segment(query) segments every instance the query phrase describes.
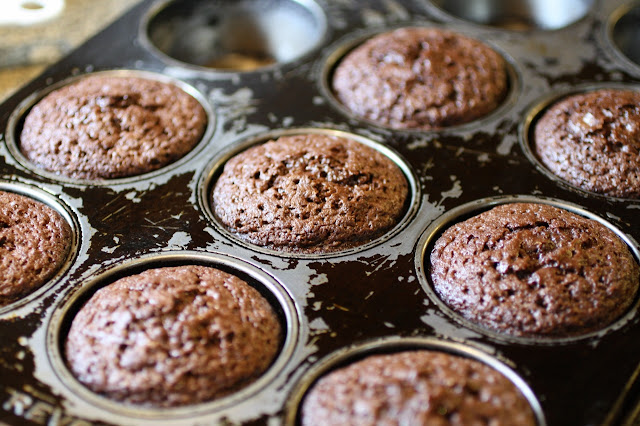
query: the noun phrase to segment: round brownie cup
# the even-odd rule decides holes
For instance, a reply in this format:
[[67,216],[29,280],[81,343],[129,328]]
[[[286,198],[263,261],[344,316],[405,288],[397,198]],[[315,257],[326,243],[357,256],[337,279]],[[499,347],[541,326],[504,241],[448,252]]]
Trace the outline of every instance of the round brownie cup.
[[283,251],[317,253],[337,251],[361,245],[381,235],[395,225],[403,214],[408,193],[408,184],[404,175],[395,163],[378,151],[353,140],[321,134],[303,134],[283,137],[251,148],[237,155],[228,161],[213,190],[213,208],[218,219],[233,232],[250,243]]
[[281,339],[281,325],[270,304],[254,289],[237,277],[210,267],[192,265],[153,269],[121,279],[99,290],[79,311],[73,321],[65,343],[67,363],[78,380],[95,392],[124,403],[163,407],[179,406],[212,400],[238,390],[255,380],[269,367],[278,352]]
[[399,29],[373,37],[346,55],[336,68],[332,78],[333,90],[339,101],[357,116],[385,126],[400,129],[414,129],[431,130],[464,123],[477,119],[495,110],[505,98],[508,88],[508,81],[505,61],[501,56],[485,44],[457,33],[441,29],[413,27]]
[[42,203],[25,196],[9,192],[0,191],[0,306],[6,305],[38,288],[54,276],[66,260],[71,246],[72,238],[71,228],[65,219],[53,209]]
[[338,425],[459,425],[481,424],[502,425],[536,425],[533,412],[528,402],[511,381],[493,369],[477,361],[440,352],[420,350],[383,355],[375,355],[330,373],[315,384],[303,401],[300,418],[303,426]]
[[551,106],[535,125],[535,149],[542,163],[556,175],[574,185],[585,190],[611,196],[626,198],[640,198],[640,92],[628,90],[614,90],[605,89],[570,96]]
[[626,244],[613,232],[598,222],[549,205],[530,203],[514,203],[499,206],[450,227],[437,241],[431,254],[431,275],[434,289],[444,302],[468,320],[497,331],[520,336],[570,336],[598,330],[610,324],[624,313],[634,301],[640,278],[639,267]]
[[20,138],[20,149],[27,159],[47,171],[74,178],[89,179],[106,179],[128,177],[152,171],[171,163],[184,156],[199,142],[207,122],[206,113],[198,101],[174,85],[143,78],[94,75],[86,77],[52,92],[35,105],[26,117]]

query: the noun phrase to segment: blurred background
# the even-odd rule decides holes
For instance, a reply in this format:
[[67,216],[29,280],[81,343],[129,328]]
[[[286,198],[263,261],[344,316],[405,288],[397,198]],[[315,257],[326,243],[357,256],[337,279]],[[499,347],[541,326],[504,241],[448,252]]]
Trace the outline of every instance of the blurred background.
[[113,21],[141,0],[0,0],[0,103],[20,87],[38,75],[48,66],[52,64]]

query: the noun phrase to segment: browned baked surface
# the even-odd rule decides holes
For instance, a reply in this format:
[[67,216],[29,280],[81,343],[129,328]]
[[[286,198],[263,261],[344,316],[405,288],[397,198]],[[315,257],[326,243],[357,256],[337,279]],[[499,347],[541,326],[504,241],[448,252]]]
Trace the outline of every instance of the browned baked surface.
[[65,262],[71,246],[72,238],[70,226],[64,218],[49,206],[25,196],[0,190],[0,306],[5,305],[35,290],[51,278]]
[[634,300],[640,279],[639,267],[625,243],[610,230],[600,223],[552,206],[542,204],[515,203],[502,205],[452,226],[437,240],[431,255],[431,276],[435,290],[445,303],[468,319],[486,327],[513,335],[566,336],[584,333],[605,327],[625,312]]
[[176,86],[149,79],[95,75],[87,77],[52,92],[36,104],[27,115],[20,137],[20,149],[25,156],[36,165],[48,171],[75,178],[94,179],[118,178],[137,175],[160,168],[177,160],[190,151],[199,141],[203,133],[207,120],[204,109],[196,100]]
[[391,229],[401,218],[408,193],[408,184],[402,172],[394,162],[376,150],[353,140],[320,134],[305,134],[284,137],[251,148],[237,155],[228,161],[213,190],[213,208],[218,219],[233,232],[251,243],[284,251],[309,252],[330,252],[363,244]]
[[151,269],[139,274],[123,278],[99,290],[79,311],[73,321],[65,344],[67,363],[78,380],[95,392],[126,403],[156,406],[177,406],[208,401],[236,391],[255,380],[267,369],[277,354],[282,335],[281,326],[271,306],[260,294],[241,279],[214,268],[194,265]]
[[443,29],[413,27],[400,29],[375,36],[347,54],[337,67],[332,78],[332,84],[336,97],[355,115],[388,127],[431,130],[468,122],[492,112],[505,98],[509,86],[504,59],[488,46],[474,39]]
[[301,422],[303,426],[342,425],[461,425],[480,424],[503,425],[534,425],[535,421],[533,413],[526,399],[510,381],[499,373],[480,362],[444,353],[421,350],[370,356],[346,367],[332,372],[318,381],[304,399],[301,414]]
[[568,96],[550,107],[535,125],[535,149],[540,159],[554,174],[576,186],[585,190],[612,196],[627,198],[640,198],[640,91],[604,89],[591,92]]

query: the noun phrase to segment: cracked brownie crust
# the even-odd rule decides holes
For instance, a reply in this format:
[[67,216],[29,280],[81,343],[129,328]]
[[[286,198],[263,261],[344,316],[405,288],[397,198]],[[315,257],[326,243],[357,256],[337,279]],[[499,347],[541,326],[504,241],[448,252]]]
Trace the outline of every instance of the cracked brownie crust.
[[282,336],[281,325],[271,306],[259,292],[237,277],[211,267],[190,265],[152,269],[139,274],[123,278],[99,290],[79,311],[73,321],[65,344],[67,363],[78,380],[95,392],[125,403],[165,407],[199,403],[218,398],[238,390],[257,379],[269,366],[277,354]]
[[406,424],[435,425],[467,425],[471,424],[514,425],[535,425],[535,419],[529,404],[513,383],[492,368],[473,360],[439,352],[420,350],[384,355],[374,355],[330,373],[315,384],[303,401],[301,419],[302,426],[343,425],[402,425]]
[[540,159],[554,174],[576,186],[588,191],[624,198],[640,198],[640,92],[628,90],[600,90],[568,97],[550,107],[535,125],[535,149]]
[[620,317],[634,301],[640,278],[639,267],[625,243],[610,230],[600,223],[552,206],[541,204],[514,203],[499,206],[448,228],[437,241],[431,254],[431,277],[435,291],[446,304],[469,320],[494,330],[520,336],[571,336],[601,329]]
[[71,228],[64,218],[49,206],[25,196],[9,192],[0,191],[0,306],[6,305],[42,286],[46,282],[57,272],[64,263],[70,250],[72,238]]
[[505,62],[499,54],[481,42],[447,30],[414,27],[399,29],[373,37],[346,55],[336,68],[332,78],[333,90],[339,101],[357,116],[385,126],[401,129],[436,129],[468,122],[486,115],[498,107],[505,97],[508,89],[508,81]]
[[218,219],[234,233],[254,244],[284,251],[315,253],[331,252],[361,245],[381,235],[395,225],[403,215],[408,192],[408,183],[403,173],[393,161],[374,149],[355,141],[339,137],[317,134],[305,134],[284,137],[251,148],[237,155],[228,161],[213,190],[213,209]]
[[119,178],[137,175],[160,168],[181,158],[198,143],[204,131],[207,120],[206,113],[198,101],[174,85],[148,79],[128,77],[89,76],[49,94],[34,106],[26,117],[20,138],[20,149],[29,161],[48,171],[74,178],[91,179]]

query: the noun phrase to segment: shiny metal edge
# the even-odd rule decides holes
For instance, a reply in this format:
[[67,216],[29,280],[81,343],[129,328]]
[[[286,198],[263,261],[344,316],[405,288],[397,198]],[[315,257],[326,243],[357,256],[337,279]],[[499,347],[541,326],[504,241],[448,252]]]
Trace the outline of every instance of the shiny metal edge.
[[316,362],[301,378],[295,385],[291,392],[285,408],[284,426],[294,426],[298,424],[299,408],[307,392],[320,377],[339,367],[370,355],[385,353],[394,353],[412,350],[431,350],[444,352],[481,362],[499,372],[514,384],[527,400],[535,416],[538,426],[546,426],[547,422],[540,403],[535,394],[523,378],[504,362],[500,360],[495,356],[469,345],[448,340],[426,337],[399,337],[395,336],[370,341],[342,348],[335,351]]
[[418,281],[430,300],[445,314],[457,323],[482,335],[496,342],[511,343],[527,345],[558,345],[569,344],[580,341],[598,339],[622,327],[636,317],[640,308],[640,291],[635,295],[635,300],[626,313],[609,325],[599,330],[579,335],[568,337],[528,337],[516,336],[498,332],[484,327],[464,318],[440,299],[433,288],[427,273],[428,267],[429,250],[443,231],[450,226],[460,221],[462,217],[478,214],[500,205],[512,203],[534,203],[551,205],[598,222],[614,232],[628,247],[636,262],[640,264],[640,247],[636,241],[606,220],[576,204],[553,198],[524,195],[507,195],[480,199],[462,205],[450,210],[431,223],[421,235],[416,249],[414,261]]
[[11,192],[31,198],[46,205],[56,211],[69,225],[71,229],[71,243],[65,260],[57,272],[44,284],[25,296],[11,303],[0,308],[0,317],[4,314],[10,312],[39,298],[46,293],[62,279],[69,270],[75,261],[78,255],[80,245],[81,233],[81,227],[76,215],[69,206],[63,202],[54,194],[28,184],[4,181],[0,181],[0,190],[7,192]]
[[[62,299],[45,325],[47,358],[51,368],[62,385],[60,391],[65,390],[70,401],[78,397],[92,406],[94,410],[102,411],[106,418],[114,414],[135,420],[161,420],[198,418],[203,415],[218,413],[241,402],[249,400],[261,392],[268,391],[268,386],[282,373],[292,357],[300,338],[302,314],[288,290],[274,277],[260,268],[241,259],[225,254],[196,251],[168,251],[143,255],[136,258],[102,268],[102,272],[87,280]],[[64,333],[62,328],[78,310],[83,298],[88,298],[96,291],[121,277],[155,267],[184,265],[193,263],[216,267],[216,265],[225,267],[227,271],[237,271],[250,277],[254,282],[249,285],[259,284],[277,300],[284,315],[285,325],[285,337],[279,354],[265,373],[255,381],[234,393],[209,402],[171,408],[162,408],[140,407],[117,402],[97,394],[90,390],[78,381],[66,366],[61,348]]]
[[293,3],[296,3],[305,8],[314,16],[322,29],[322,36],[303,54],[291,61],[285,62],[278,62],[260,67],[250,71],[234,70],[227,70],[211,68],[185,62],[176,59],[170,56],[158,49],[148,36],[148,28],[152,20],[161,12],[172,4],[179,0],[160,0],[151,7],[143,16],[140,22],[138,33],[138,39],[143,47],[157,58],[167,65],[181,68],[192,73],[194,77],[201,76],[214,76],[232,79],[237,77],[238,74],[249,74],[275,70],[279,69],[283,66],[296,62],[309,55],[315,50],[321,47],[328,35],[328,21],[323,8],[314,0],[288,0]]
[[[421,198],[421,192],[418,178],[414,171],[400,155],[387,146],[366,137],[344,131],[320,128],[288,128],[261,133],[233,144],[218,154],[205,168],[198,182],[198,201],[209,222],[222,234],[230,240],[239,245],[259,253],[285,258],[306,259],[323,259],[344,256],[364,251],[391,239],[407,226],[415,216],[419,208],[419,202]],[[344,250],[325,253],[295,253],[266,248],[248,242],[226,229],[226,227],[218,221],[212,209],[210,200],[215,178],[229,159],[252,146],[283,136],[297,135],[307,133],[335,136],[353,140],[373,148],[389,158],[398,166],[405,176],[409,187],[410,199],[407,211],[399,222],[385,234],[362,245]]]
[[[587,7],[583,15],[575,19],[568,21],[563,25],[555,27],[530,26],[530,27],[523,29],[515,29],[505,28],[504,26],[488,24],[474,21],[457,15],[443,8],[441,4],[447,2],[442,0],[428,0],[428,4],[433,8],[439,12],[437,13],[449,19],[470,24],[480,28],[496,29],[500,31],[519,33],[544,32],[550,32],[566,30],[571,30],[573,26],[578,24],[585,19],[592,13],[596,6],[596,3],[600,0],[586,0],[590,3]],[[469,2],[467,3],[470,5],[473,3]]]
[[623,66],[624,66],[631,71],[640,72],[640,64],[633,61],[626,55],[614,41],[613,35],[616,26],[622,18],[634,9],[640,8],[640,1],[636,0],[633,0],[621,6],[620,6],[611,13],[603,26],[604,42],[609,50],[614,53],[615,58],[622,62]]
[[616,197],[583,189],[563,179],[555,174],[542,163],[535,152],[534,144],[535,142],[531,136],[537,121],[546,110],[554,104],[569,96],[596,91],[603,89],[613,89],[632,90],[640,92],[640,84],[620,83],[609,83],[586,83],[579,85],[575,85],[568,89],[552,91],[540,97],[531,104],[526,110],[526,114],[520,123],[517,132],[519,145],[527,158],[536,168],[540,172],[545,175],[548,179],[565,188],[573,191],[585,196],[598,199],[625,202],[635,202],[640,203],[640,199]]
[[[5,135],[7,148],[15,160],[24,168],[40,176],[66,184],[82,186],[112,186],[151,179],[170,172],[193,159],[209,142],[212,138],[216,127],[216,116],[212,106],[204,94],[191,85],[181,80],[164,75],[156,72],[130,69],[111,69],[80,74],[70,76],[28,96],[14,109],[9,118]],[[38,167],[26,158],[20,151],[17,132],[20,124],[33,106],[51,92],[90,76],[138,77],[154,80],[176,86],[197,100],[205,111],[207,118],[207,125],[201,139],[192,150],[177,160],[161,168],[140,175],[110,179],[75,179],[48,171]]]
[[[409,22],[399,25],[354,32],[339,40],[329,49],[330,53],[320,59],[321,65],[318,84],[320,92],[333,108],[349,119],[377,129],[396,132],[400,134],[457,134],[461,132],[482,130],[487,124],[502,119],[515,106],[522,91],[522,74],[515,59],[504,50],[488,40],[469,35],[459,29],[435,23],[421,21],[419,22]],[[411,27],[422,27],[454,31],[483,43],[498,53],[505,60],[508,83],[508,91],[502,103],[494,110],[486,115],[472,121],[430,130],[420,129],[396,128],[378,123],[356,115],[347,108],[337,99],[332,90],[331,77],[334,70],[342,59],[351,51],[372,37],[384,33],[398,29]]]

